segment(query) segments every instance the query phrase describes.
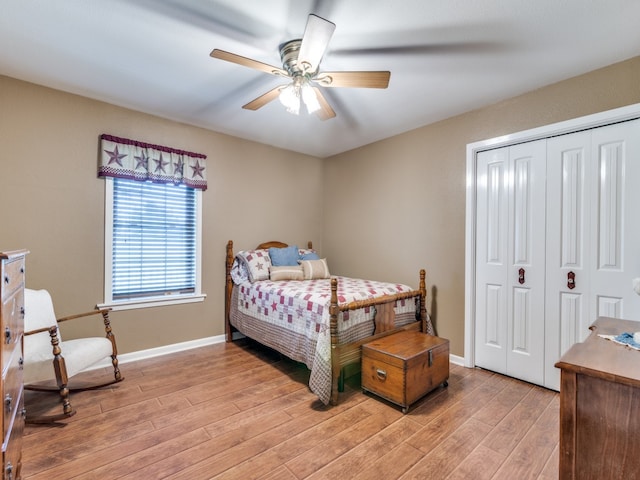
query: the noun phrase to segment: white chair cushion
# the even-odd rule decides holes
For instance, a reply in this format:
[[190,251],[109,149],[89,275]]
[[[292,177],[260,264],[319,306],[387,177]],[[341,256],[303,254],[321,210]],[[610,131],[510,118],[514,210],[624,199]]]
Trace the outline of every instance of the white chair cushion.
[[[111,342],[105,337],[92,337],[65,341],[59,345],[65,361],[67,372],[69,378],[93,366],[103,360],[111,357],[113,351]],[[24,337],[24,383],[27,384],[50,380],[55,380],[55,373],[53,367],[53,354],[49,334],[45,333]],[[46,341],[46,345],[44,345],[43,337]]]
[[42,328],[55,326],[57,323],[52,301],[50,294],[45,290],[39,290],[25,289],[24,292],[25,311],[24,324],[25,331],[30,331]]

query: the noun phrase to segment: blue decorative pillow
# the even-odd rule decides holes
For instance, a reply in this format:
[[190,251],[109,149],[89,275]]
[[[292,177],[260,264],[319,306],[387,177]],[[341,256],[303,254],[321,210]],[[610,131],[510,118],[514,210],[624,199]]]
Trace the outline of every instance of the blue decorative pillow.
[[309,252],[311,253],[305,253],[300,255],[299,260],[320,260],[320,258],[318,254],[314,252]]
[[297,266],[299,257],[298,247],[296,245],[282,248],[274,248],[276,247],[269,248],[269,254],[271,261],[271,265],[276,266]]

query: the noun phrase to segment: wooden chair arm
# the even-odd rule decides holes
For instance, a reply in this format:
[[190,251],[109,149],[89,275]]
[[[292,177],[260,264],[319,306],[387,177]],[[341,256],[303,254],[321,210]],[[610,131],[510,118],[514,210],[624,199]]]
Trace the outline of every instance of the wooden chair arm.
[[43,327],[39,329],[24,332],[23,334],[26,336],[45,332],[49,332],[53,329],[57,331],[57,326],[52,326],[54,327]]
[[103,314],[107,312],[111,311],[111,308],[104,308],[100,309],[96,308],[95,310],[78,314],[62,317],[57,319],[57,322],[60,323],[69,320],[85,317],[98,314]]

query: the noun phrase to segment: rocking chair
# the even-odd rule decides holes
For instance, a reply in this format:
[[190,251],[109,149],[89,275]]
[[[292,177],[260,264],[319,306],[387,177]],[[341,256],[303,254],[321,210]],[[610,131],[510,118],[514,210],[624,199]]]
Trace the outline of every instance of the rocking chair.
[[[25,389],[40,391],[57,391],[61,397],[64,412],[54,415],[31,417],[27,413],[27,423],[43,423],[54,422],[71,416],[76,413],[70,404],[69,391],[79,391],[100,388],[123,380],[118,365],[116,342],[112,332],[108,315],[110,309],[101,309],[56,319],[51,297],[46,290],[37,290],[25,289],[25,302],[24,367],[23,372]],[[58,327],[60,322],[98,314],[102,316],[107,337],[92,337],[62,341]],[[80,385],[69,386],[69,378],[99,363],[109,357],[114,368],[114,378]]]

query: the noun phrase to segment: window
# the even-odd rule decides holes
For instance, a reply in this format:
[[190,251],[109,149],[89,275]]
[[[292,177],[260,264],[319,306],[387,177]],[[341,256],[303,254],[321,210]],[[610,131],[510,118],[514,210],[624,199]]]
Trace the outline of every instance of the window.
[[202,300],[200,280],[201,234],[201,199],[202,191],[183,184],[157,183],[119,178],[107,178],[105,228],[105,305],[117,309],[146,307],[162,304],[184,303]]

